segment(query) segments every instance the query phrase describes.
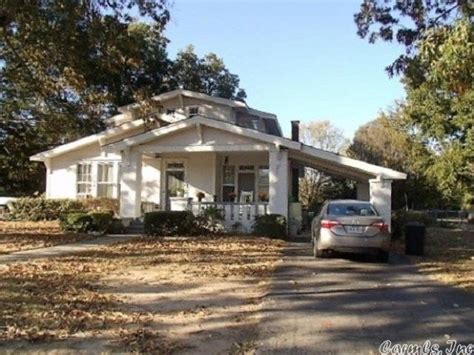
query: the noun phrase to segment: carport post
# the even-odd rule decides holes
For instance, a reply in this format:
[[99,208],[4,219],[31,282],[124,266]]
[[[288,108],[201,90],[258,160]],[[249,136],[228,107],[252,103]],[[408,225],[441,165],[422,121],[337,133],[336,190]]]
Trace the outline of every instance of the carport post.
[[370,189],[370,202],[374,205],[377,210],[384,218],[386,223],[388,224],[389,230],[391,233],[391,188],[392,180],[388,179],[384,179],[380,176],[375,179],[369,179]]
[[358,200],[369,201],[370,199],[369,187],[369,183],[367,182],[357,182],[356,188],[357,192],[357,198]]

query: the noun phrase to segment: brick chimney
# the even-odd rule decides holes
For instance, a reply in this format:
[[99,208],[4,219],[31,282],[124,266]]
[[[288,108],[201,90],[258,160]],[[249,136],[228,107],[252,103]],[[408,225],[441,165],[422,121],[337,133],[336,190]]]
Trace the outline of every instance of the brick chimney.
[[299,137],[299,127],[300,121],[294,120],[296,121],[291,121],[291,139],[294,141],[299,142],[300,138]]

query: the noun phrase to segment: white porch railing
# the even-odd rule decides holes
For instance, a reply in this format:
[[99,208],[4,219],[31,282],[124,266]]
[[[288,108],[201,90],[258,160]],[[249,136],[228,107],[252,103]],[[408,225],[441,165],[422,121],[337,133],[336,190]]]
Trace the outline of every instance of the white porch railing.
[[222,213],[224,220],[224,224],[226,228],[240,230],[247,232],[251,232],[256,216],[267,214],[268,206],[268,202],[243,203],[221,202],[191,202],[189,207],[193,214],[198,215],[205,209],[209,207],[213,207],[217,209]]

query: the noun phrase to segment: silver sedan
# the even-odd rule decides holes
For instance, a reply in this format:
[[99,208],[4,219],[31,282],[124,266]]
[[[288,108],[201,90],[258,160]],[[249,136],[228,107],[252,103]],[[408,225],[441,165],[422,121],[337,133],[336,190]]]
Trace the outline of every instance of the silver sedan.
[[314,218],[312,222],[312,240],[315,257],[324,257],[331,250],[344,252],[365,253],[377,253],[381,261],[388,262],[391,236],[389,232],[388,226],[382,217],[381,217],[372,204],[366,201],[352,200],[332,200],[326,202],[323,206],[319,215]]

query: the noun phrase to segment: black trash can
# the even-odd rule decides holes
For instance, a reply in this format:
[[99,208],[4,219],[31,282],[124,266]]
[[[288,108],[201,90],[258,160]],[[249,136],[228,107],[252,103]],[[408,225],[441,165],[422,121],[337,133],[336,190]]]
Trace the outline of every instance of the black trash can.
[[424,224],[417,222],[410,222],[405,225],[405,253],[408,255],[424,255],[424,247],[426,228]]

